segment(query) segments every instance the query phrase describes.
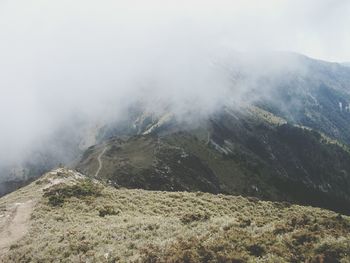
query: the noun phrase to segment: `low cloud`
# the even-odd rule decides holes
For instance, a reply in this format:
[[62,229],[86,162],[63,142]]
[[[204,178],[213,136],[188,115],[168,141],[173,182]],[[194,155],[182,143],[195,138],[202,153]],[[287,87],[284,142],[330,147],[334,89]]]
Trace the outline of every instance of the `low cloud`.
[[[240,97],[250,82],[234,82],[232,71],[242,59],[247,70],[253,69],[256,74],[278,74],[281,67],[287,70],[301,70],[295,58],[278,60],[278,56],[273,60],[259,59],[258,53],[275,50],[286,50],[300,52],[323,59],[334,60],[350,60],[348,48],[350,41],[346,26],[350,23],[348,1],[286,1],[147,1],[77,1],[5,0],[0,3],[0,117],[1,121],[0,142],[0,166],[26,158],[33,148],[51,142],[49,138],[59,138],[49,146],[62,152],[58,145],[69,144],[66,136],[78,137],[81,130],[96,122],[115,120],[122,116],[127,107],[139,100],[151,105],[158,101],[171,105],[178,115],[185,114],[191,106],[205,113],[209,113],[226,100]],[[264,64],[260,61],[269,61],[269,65]],[[241,56],[246,52],[253,55]]]

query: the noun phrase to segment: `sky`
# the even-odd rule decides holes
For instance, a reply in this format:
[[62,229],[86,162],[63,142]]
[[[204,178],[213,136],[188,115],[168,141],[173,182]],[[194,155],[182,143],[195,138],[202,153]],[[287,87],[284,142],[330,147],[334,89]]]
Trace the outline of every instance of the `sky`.
[[62,0],[58,1],[36,0],[0,0],[0,117],[1,121],[0,142],[0,154],[0,161],[15,160],[39,141],[50,136],[66,125],[68,120],[83,118],[91,121],[111,117],[115,118],[122,113],[121,109],[133,101],[159,98],[186,104],[190,98],[196,98],[196,102],[209,110],[215,106],[214,102],[223,98],[229,84],[223,76],[213,69],[213,62],[228,51],[251,52],[278,51],[292,51],[323,60],[339,62],[350,61],[350,0],[218,0],[139,1],[101,0]]

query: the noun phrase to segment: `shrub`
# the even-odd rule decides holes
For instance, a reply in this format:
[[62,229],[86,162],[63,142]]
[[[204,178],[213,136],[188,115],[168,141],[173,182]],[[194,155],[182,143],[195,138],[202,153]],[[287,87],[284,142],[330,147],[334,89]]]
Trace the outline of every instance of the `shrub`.
[[41,185],[50,183],[50,180],[46,178],[45,178],[43,179],[42,179],[35,181],[36,186],[37,185]]
[[48,203],[52,206],[62,206],[64,202],[64,197],[60,195],[52,195],[48,196]]
[[247,247],[247,249],[251,255],[258,257],[263,256],[261,255],[265,254],[265,248],[262,246],[258,244],[254,244],[252,245]]
[[181,222],[185,224],[189,224],[196,221],[204,221],[209,219],[210,217],[211,216],[207,213],[190,213],[182,216],[180,220],[181,220]]
[[104,217],[108,215],[118,215],[119,213],[119,211],[115,211],[113,207],[111,206],[105,206],[99,209],[99,215],[100,217]]
[[293,244],[296,246],[303,245],[304,243],[308,243],[313,242],[317,240],[317,237],[313,232],[305,231],[304,230],[302,231],[297,232],[292,235],[293,240]]
[[90,196],[94,196],[96,197],[101,195],[102,188],[100,185],[96,184],[90,180],[84,179],[86,180],[81,180],[77,182],[77,183],[73,185],[69,185],[62,183],[54,186],[45,190],[44,197],[48,197],[48,203],[53,206],[62,206],[66,198],[74,197],[79,198]]
[[141,262],[157,263],[174,262],[172,263],[183,262],[190,263],[213,262],[227,263],[225,262],[240,263],[247,262],[247,256],[243,253],[233,250],[231,244],[224,242],[221,239],[212,243],[205,243],[208,237],[191,237],[187,238],[179,238],[163,250],[156,246],[151,245],[141,251]]
[[243,228],[250,226],[252,222],[251,221],[251,220],[247,218],[243,218],[245,219],[242,219],[239,226]]
[[315,253],[318,255],[309,262],[340,262],[341,259],[349,255],[350,251],[350,241],[345,242],[347,241],[341,240],[343,241],[332,242],[328,242],[324,243],[315,249]]

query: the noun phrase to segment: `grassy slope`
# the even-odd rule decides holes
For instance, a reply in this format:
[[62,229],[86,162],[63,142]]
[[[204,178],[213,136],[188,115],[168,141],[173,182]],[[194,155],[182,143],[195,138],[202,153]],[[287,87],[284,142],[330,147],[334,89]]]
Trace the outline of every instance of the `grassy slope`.
[[[106,141],[108,149],[102,157],[103,165],[98,177],[124,187],[152,190],[181,191],[200,191],[214,193],[227,193],[236,195],[253,196],[266,200],[285,200],[295,203],[318,206],[350,215],[350,176],[350,151],[342,144],[308,128],[285,124],[284,120],[256,107],[252,107],[245,111],[240,112],[227,109],[201,125],[196,129],[165,133],[158,135],[137,136],[121,139],[113,138]],[[76,168],[89,176],[93,176],[98,168],[97,156],[103,151],[104,146],[96,145],[86,152]]]
[[[28,198],[36,198],[38,202],[32,214],[29,232],[21,241],[11,246],[10,251],[3,258],[4,262],[141,262],[300,262],[308,260],[315,262],[336,262],[329,259],[350,262],[350,218],[325,210],[282,203],[265,202],[236,196],[213,195],[205,193],[169,192],[118,189],[85,179],[72,179],[75,173],[67,170],[57,175],[53,172],[24,188],[0,200],[0,206],[4,208],[12,202]],[[55,178],[63,178],[64,183],[49,187],[44,193],[42,189]]]

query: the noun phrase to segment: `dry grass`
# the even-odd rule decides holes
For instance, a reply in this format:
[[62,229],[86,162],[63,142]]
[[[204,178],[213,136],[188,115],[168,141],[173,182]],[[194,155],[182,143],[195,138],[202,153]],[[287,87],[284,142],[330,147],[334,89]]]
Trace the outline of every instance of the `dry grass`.
[[248,112],[252,113],[252,117],[254,118],[261,119],[272,125],[277,126],[282,125],[287,123],[287,121],[286,120],[260,108],[255,106],[250,106],[247,108]]
[[[47,176],[38,183],[34,183],[7,197],[0,199],[0,206],[12,201],[34,195],[39,199],[32,215],[30,232],[5,255],[4,262],[350,262],[350,218],[322,209],[292,205],[284,203],[263,202],[238,196],[212,195],[204,193],[170,192],[118,189],[103,185],[96,181],[88,182],[98,186],[87,189],[101,189],[98,194],[69,194],[59,206],[52,205],[49,195],[44,196],[43,187],[48,181]],[[85,179],[68,179],[74,177],[73,172],[65,171],[65,176],[61,175],[56,177],[66,178],[62,183],[47,189],[46,193],[65,194],[67,189],[77,189]]]

